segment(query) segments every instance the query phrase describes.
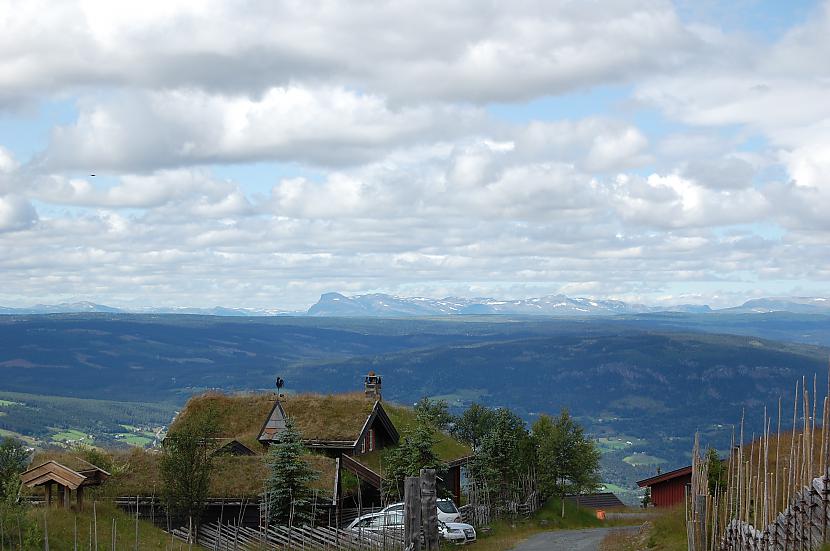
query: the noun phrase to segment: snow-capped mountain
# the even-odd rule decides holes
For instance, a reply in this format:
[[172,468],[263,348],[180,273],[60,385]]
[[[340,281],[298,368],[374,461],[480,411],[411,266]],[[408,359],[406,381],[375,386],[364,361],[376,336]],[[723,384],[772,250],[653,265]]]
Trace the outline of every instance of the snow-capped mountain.
[[711,311],[708,306],[683,305],[675,307],[659,308],[613,300],[602,300],[586,298],[573,298],[562,295],[554,295],[536,298],[513,300],[502,300],[490,298],[467,298],[449,297],[441,299],[433,299],[421,297],[400,297],[383,294],[356,295],[348,297],[338,293],[328,293],[321,296],[320,300],[308,310],[308,315],[315,316],[371,317],[406,316],[488,315],[492,314],[562,316],[581,316],[627,314],[664,311],[699,312]]

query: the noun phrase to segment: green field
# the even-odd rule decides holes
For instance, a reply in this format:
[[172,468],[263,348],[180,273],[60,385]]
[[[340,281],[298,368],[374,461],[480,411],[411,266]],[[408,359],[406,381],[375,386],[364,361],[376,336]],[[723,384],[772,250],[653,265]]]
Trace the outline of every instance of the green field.
[[92,440],[87,434],[74,429],[68,429],[52,435],[50,439],[54,442],[69,442],[73,443],[80,442],[91,442]]
[[616,451],[628,449],[634,446],[640,447],[641,448],[647,444],[646,440],[626,435],[615,436],[601,437],[596,439],[597,446],[602,453],[606,453]]
[[27,444],[33,446],[35,446],[38,442],[37,440],[31,437],[20,434],[16,432],[0,428],[0,437],[9,437],[21,440]]
[[645,453],[637,452],[624,458],[623,461],[633,466],[643,466],[658,465],[667,463],[667,460],[663,458],[649,455]]
[[121,433],[115,435],[116,439],[121,442],[123,442],[132,446],[141,447],[148,447],[155,439],[151,436],[147,436],[146,433]]
[[0,399],[0,407],[7,407],[17,405],[24,405],[21,403],[8,400]]

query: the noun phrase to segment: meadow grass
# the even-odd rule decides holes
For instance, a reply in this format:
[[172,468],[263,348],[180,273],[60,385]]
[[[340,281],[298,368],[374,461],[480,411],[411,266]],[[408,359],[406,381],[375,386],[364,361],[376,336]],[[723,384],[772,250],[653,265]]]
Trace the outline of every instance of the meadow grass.
[[[78,549],[89,549],[91,539],[94,545],[96,532],[99,549],[112,549],[113,521],[115,522],[116,549],[134,549],[136,540],[136,524],[135,519],[111,503],[101,502],[95,503],[95,515],[97,522],[93,519],[93,502],[86,502],[84,511],[80,512],[54,507],[50,509],[40,507],[31,509],[28,516],[37,524],[36,537],[40,540],[38,546],[32,548],[44,548],[44,529],[48,527],[49,549],[53,551],[70,551],[74,549],[76,524],[77,522]],[[171,543],[171,536],[148,522],[138,521],[138,549],[143,550],[156,550],[179,549],[181,542],[177,540]],[[193,548],[202,549],[198,545]]]

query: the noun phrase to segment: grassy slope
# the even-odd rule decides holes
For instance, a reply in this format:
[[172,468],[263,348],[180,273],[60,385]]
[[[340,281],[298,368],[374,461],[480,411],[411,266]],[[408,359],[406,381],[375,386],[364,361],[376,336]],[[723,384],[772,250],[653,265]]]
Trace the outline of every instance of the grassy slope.
[[680,506],[665,510],[665,513],[655,518],[648,539],[649,549],[656,551],[685,551],[687,547],[684,511]]
[[[84,512],[76,514],[72,511],[56,508],[45,510],[41,508],[32,509],[30,515],[38,524],[38,536],[42,539],[44,531],[44,517],[48,526],[49,540],[49,548],[54,551],[68,551],[73,550],[75,523],[77,517],[78,547],[84,549],[88,547],[93,520],[92,505],[90,502]],[[133,549],[135,542],[135,520],[109,503],[96,503],[97,529],[97,538],[99,549],[111,547],[113,519],[116,521],[116,549]],[[171,536],[147,522],[139,521],[139,550],[162,550],[170,548]]]

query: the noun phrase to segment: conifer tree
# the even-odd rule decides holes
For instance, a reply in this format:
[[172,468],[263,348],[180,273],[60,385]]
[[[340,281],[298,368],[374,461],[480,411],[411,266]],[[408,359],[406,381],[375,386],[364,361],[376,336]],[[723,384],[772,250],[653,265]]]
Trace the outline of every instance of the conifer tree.
[[317,474],[306,461],[307,450],[302,442],[302,435],[291,420],[287,418],[285,430],[279,432],[270,446],[267,458],[270,474],[266,482],[266,489],[269,508],[269,522],[286,525],[290,522],[296,524],[311,520],[312,496],[310,485],[317,478]]

